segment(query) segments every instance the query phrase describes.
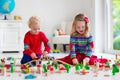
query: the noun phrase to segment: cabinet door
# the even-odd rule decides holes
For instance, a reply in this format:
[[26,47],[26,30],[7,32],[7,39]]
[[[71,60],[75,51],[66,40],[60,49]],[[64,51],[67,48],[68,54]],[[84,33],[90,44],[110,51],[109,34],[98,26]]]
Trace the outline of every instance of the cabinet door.
[[2,40],[2,44],[1,45],[4,51],[5,49],[5,51],[8,50],[6,51],[10,50],[11,52],[11,50],[15,51],[13,50],[18,50],[20,47],[20,34],[19,29],[3,29],[3,31],[2,36],[3,34]]
[[23,43],[22,45],[23,41],[22,43],[23,40],[20,38],[22,37],[21,33],[21,29],[22,23],[18,21],[19,22],[15,21],[0,21],[0,52],[1,52],[5,51],[3,52],[7,51],[5,52],[9,51],[13,52],[14,51],[22,51],[23,49]]

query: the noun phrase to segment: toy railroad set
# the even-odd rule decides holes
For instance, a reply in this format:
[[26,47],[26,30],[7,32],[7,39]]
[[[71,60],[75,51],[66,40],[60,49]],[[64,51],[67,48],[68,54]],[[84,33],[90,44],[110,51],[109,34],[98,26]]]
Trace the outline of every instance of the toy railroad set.
[[[97,77],[99,71],[105,70],[106,71],[111,70],[111,75],[107,74],[103,76],[105,76],[109,77],[109,76],[113,75],[113,76],[118,73],[119,73],[120,63],[120,58],[117,57],[117,56],[116,54],[116,59],[115,59],[114,63],[111,63],[111,60],[108,60],[104,58],[100,58],[100,62],[98,66],[95,61],[93,65],[85,64],[87,65],[83,66],[83,63],[77,64],[74,66],[58,60],[54,60],[54,57],[48,57],[50,56],[45,57],[37,58],[29,62],[22,65],[18,64],[17,64],[16,60],[19,58],[7,57],[9,58],[2,58],[0,61],[0,72],[1,76],[11,76],[7,74],[10,73],[19,72],[22,74],[20,75],[28,74],[28,75],[23,77],[26,79],[33,79],[37,77],[35,74],[41,74],[45,76],[47,76],[57,73],[70,73],[71,69],[74,69],[75,74],[85,75],[90,73],[89,72],[91,69],[95,75],[93,75]],[[15,67],[19,67],[19,69],[18,69]],[[61,64],[58,63],[63,63]],[[45,62],[47,63],[44,63]]]

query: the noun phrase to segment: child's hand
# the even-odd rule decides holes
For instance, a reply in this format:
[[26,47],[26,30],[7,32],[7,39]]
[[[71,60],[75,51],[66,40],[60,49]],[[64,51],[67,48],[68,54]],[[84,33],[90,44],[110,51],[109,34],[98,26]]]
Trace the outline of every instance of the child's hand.
[[47,56],[48,52],[46,51],[44,51],[42,55],[45,57]]
[[33,53],[30,55],[32,59],[36,59],[37,57],[35,53]]
[[72,60],[72,61],[74,65],[77,64],[78,64],[78,60],[75,58],[73,59]]
[[89,63],[90,58],[86,57],[87,58],[83,59],[83,63],[84,67],[87,63]]

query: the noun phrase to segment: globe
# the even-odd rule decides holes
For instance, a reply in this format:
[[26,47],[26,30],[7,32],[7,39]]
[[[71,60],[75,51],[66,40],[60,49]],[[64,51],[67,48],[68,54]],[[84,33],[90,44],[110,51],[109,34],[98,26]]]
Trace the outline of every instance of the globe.
[[15,6],[15,1],[13,0],[0,0],[0,13],[5,14],[9,14],[10,13],[14,10]]

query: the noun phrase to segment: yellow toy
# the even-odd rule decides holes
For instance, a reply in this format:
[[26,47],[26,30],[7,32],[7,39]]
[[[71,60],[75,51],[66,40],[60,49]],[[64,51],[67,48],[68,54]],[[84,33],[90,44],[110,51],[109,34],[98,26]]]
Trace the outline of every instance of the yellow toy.
[[21,16],[14,16],[14,20],[22,20]]

